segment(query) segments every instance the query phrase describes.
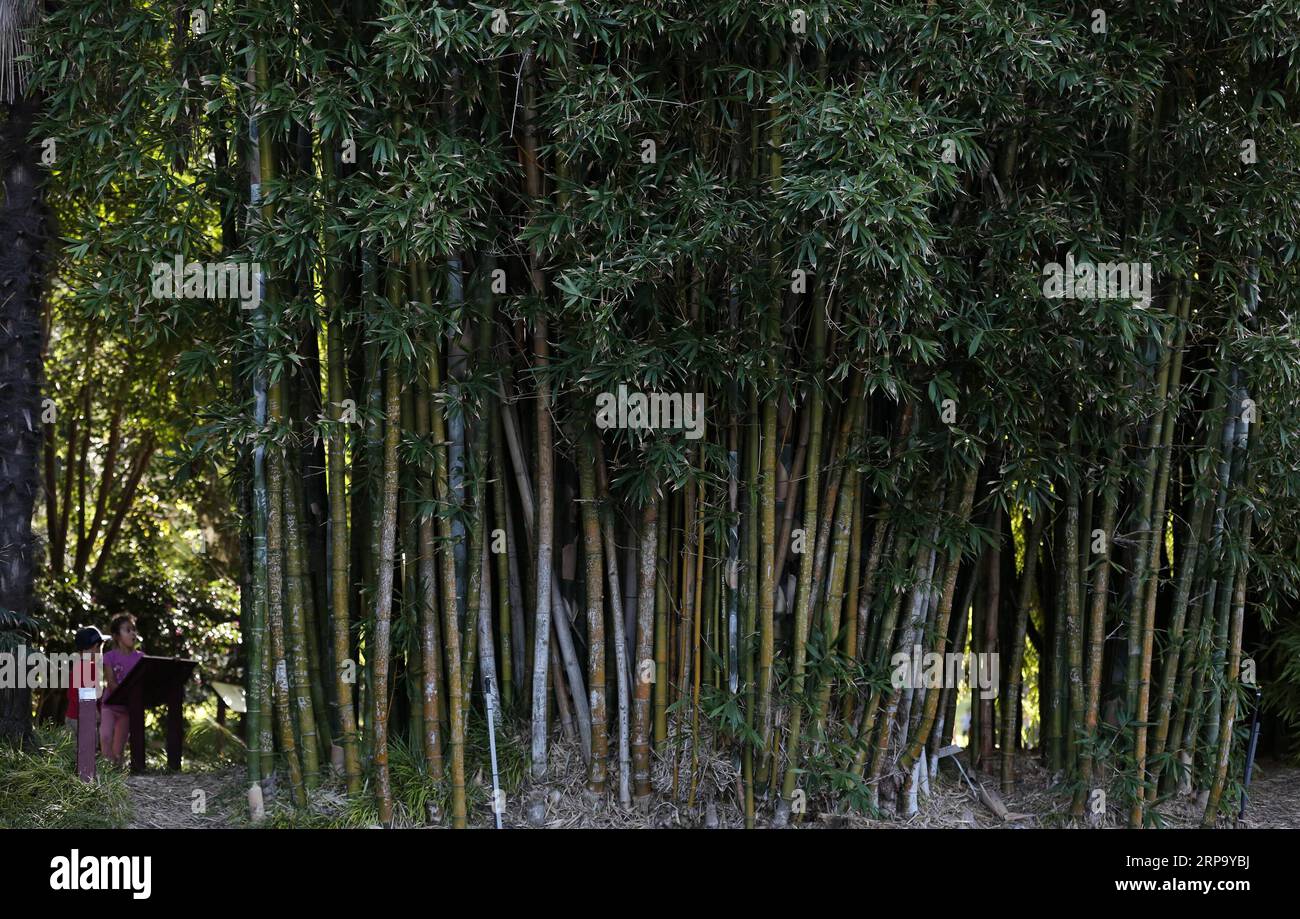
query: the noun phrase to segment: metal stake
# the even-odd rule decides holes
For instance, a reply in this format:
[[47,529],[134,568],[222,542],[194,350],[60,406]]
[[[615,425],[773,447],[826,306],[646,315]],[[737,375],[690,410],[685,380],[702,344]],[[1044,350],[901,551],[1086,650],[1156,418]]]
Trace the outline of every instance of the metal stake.
[[485,696],[488,727],[493,789],[493,810],[496,828],[501,830],[502,826],[501,812],[503,808],[502,796],[499,787],[498,765],[495,738],[494,713],[496,704],[496,690],[493,678],[485,676]]

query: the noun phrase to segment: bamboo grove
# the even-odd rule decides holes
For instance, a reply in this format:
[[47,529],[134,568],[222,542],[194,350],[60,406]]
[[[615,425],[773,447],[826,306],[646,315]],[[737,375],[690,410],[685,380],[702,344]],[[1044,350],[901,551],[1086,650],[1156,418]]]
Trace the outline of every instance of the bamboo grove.
[[[250,785],[278,775],[297,806],[334,781],[394,821],[391,750],[406,743],[448,796],[447,822],[463,827],[488,811],[467,804],[467,732],[487,714],[527,739],[533,796],[557,777],[557,744],[580,751],[593,799],[634,807],[668,796],[694,810],[715,794],[750,826],[804,821],[808,807],[910,815],[922,807],[944,748],[961,737],[965,769],[1009,795],[1036,756],[1054,779],[1066,820],[1096,819],[1099,788],[1113,821],[1148,826],[1169,797],[1193,793],[1208,826],[1238,801],[1255,660],[1274,618],[1295,613],[1300,479],[1294,461],[1300,344],[1291,325],[1300,185],[1295,2],[1115,3],[990,2],[524,2],[506,6],[385,0],[178,4],[77,0],[48,13],[42,131],[61,140],[53,179],[86,207],[63,218],[71,295],[104,324],[142,341],[192,339],[174,373],[218,385],[177,459],[237,484],[244,539],[242,609]],[[150,265],[183,261],[257,263],[263,283],[257,301],[150,297]],[[895,683],[891,661],[912,651],[996,655],[996,694]],[[1047,265],[1149,265],[1147,296],[1045,296]],[[602,424],[601,408],[619,390],[701,397],[700,427]],[[704,787],[705,760],[734,764],[734,784]]]

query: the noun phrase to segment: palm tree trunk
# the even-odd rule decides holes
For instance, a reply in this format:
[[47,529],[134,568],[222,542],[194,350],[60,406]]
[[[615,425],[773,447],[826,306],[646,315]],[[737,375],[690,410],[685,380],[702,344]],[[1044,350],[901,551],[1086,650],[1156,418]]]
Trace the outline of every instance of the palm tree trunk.
[[[0,545],[5,547],[5,563],[0,566],[0,608],[25,617],[32,611],[36,543],[31,524],[39,483],[43,430],[34,420],[41,418],[41,387],[43,378],[41,308],[44,283],[44,252],[47,238],[46,215],[37,146],[30,138],[40,102],[22,93],[23,86],[15,86],[18,96],[10,99],[7,115],[0,123],[0,148],[8,151],[2,174],[3,195],[0,201],[0,273],[0,340]],[[0,740],[21,745],[31,740],[31,700],[29,688],[0,687]],[[10,637],[22,641],[21,632]]]

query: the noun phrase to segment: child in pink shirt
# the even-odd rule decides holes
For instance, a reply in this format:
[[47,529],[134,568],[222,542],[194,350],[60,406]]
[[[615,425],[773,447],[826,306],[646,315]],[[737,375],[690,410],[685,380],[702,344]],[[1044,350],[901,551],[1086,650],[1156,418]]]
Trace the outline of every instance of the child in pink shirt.
[[[136,618],[129,614],[121,614],[113,618],[110,628],[112,648],[103,655],[104,670],[108,686],[106,696],[112,693],[144,655],[135,648],[137,640]],[[129,730],[129,719],[127,706],[118,704],[103,704],[101,711],[100,736],[102,754],[115,765],[121,765]]]

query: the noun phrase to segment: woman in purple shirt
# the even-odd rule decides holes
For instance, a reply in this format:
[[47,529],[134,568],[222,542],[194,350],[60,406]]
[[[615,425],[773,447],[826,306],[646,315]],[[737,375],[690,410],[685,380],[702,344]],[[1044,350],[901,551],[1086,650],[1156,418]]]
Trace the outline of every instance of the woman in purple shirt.
[[[108,694],[112,693],[143,656],[142,652],[135,650],[137,639],[136,618],[129,614],[120,614],[112,619],[110,629],[112,648],[103,655],[104,670],[108,686]],[[108,760],[116,765],[122,765],[129,726],[128,710],[126,706],[103,704],[101,712],[100,737],[102,753]]]

